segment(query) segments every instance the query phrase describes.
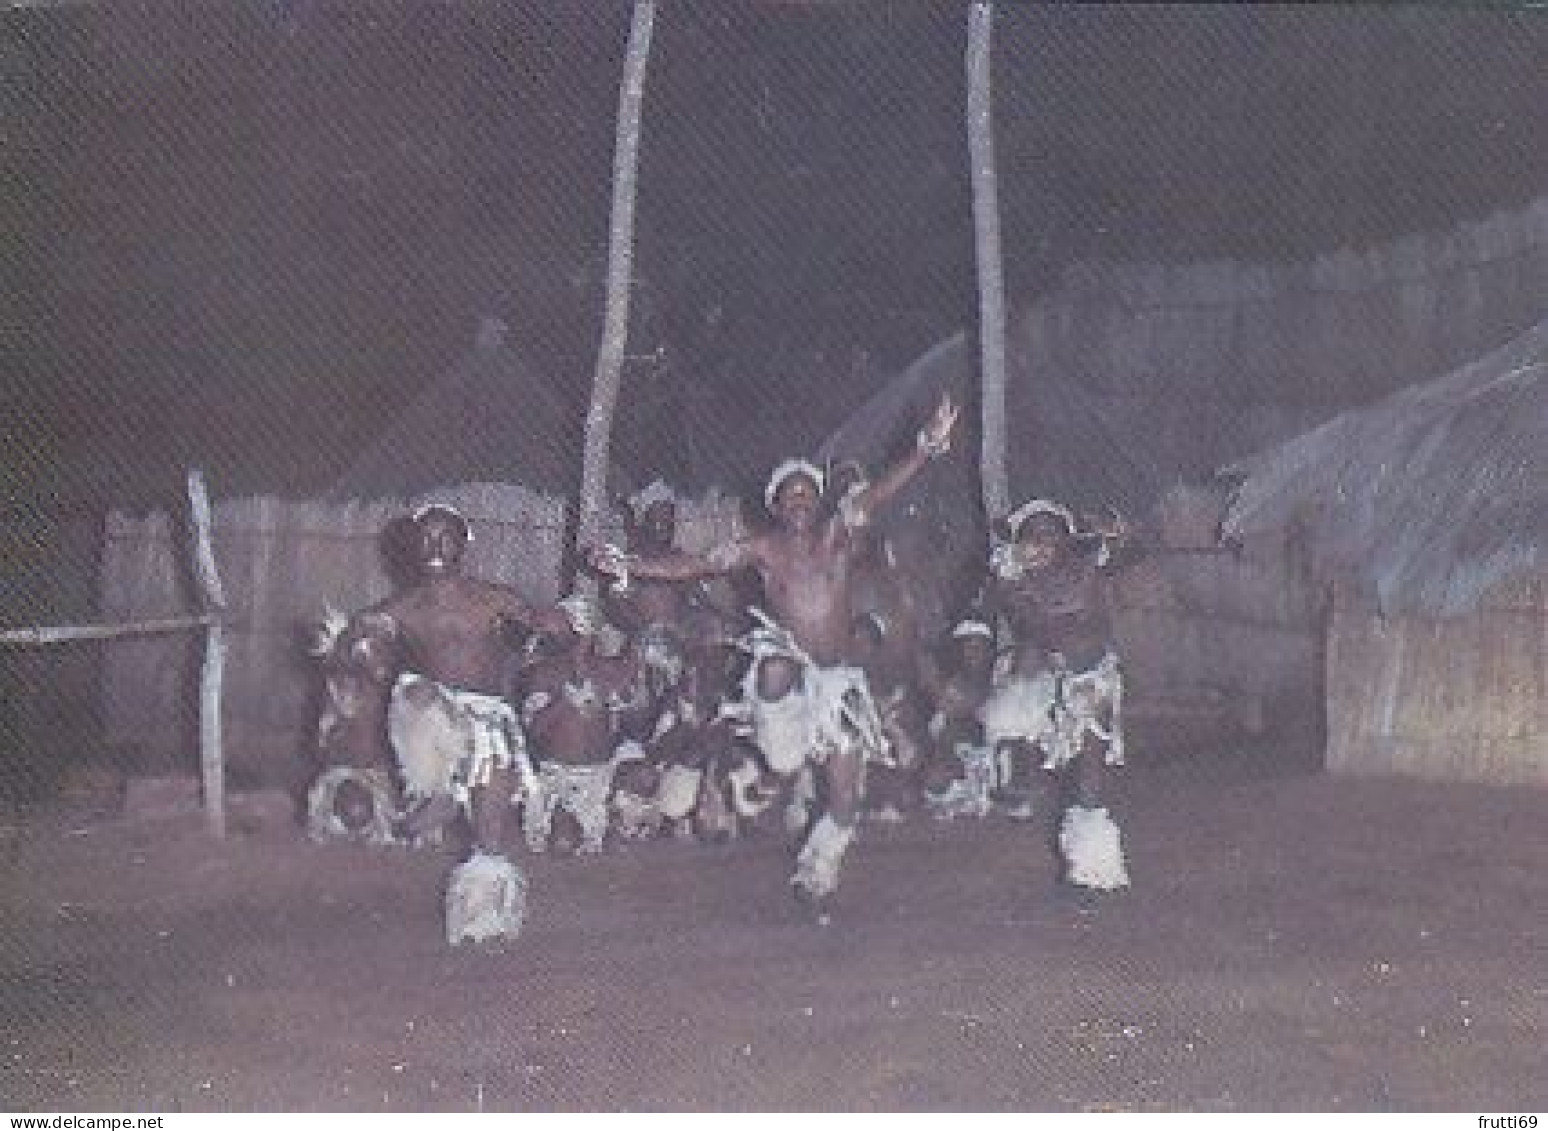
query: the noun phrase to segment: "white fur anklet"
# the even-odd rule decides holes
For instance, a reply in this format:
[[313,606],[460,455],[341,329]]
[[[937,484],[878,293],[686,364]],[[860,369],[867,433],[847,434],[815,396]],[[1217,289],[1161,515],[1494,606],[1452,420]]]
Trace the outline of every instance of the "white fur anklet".
[[1128,886],[1129,882],[1121,842],[1120,830],[1106,809],[1071,806],[1064,815],[1059,834],[1059,847],[1066,863],[1066,877],[1071,884],[1103,890],[1113,890]]
[[824,815],[813,828],[798,856],[797,869],[790,881],[811,897],[821,899],[836,889],[843,857],[854,836],[854,829],[841,826],[828,815]]
[[493,939],[514,938],[519,934],[525,916],[527,884],[525,878],[512,862],[503,856],[480,851],[453,870],[447,889],[445,902],[446,934],[448,945],[455,947],[465,941],[480,943]]

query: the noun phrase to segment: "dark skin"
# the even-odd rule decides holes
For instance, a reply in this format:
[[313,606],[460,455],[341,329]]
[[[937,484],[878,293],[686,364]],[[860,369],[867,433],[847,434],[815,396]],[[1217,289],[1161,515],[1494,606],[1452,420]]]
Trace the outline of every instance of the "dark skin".
[[1049,652],[1059,652],[1073,671],[1085,670],[1101,659],[1111,643],[1111,623],[1106,574],[1097,564],[1098,542],[1069,535],[1058,517],[1035,514],[1026,520],[1018,534],[1016,549],[1024,569],[1020,578],[993,577],[989,599],[990,609],[1005,615],[1018,649],[1018,671],[1031,672],[1047,666]]
[[[1016,671],[1027,674],[1050,667],[1050,653],[1060,653],[1069,671],[1086,671],[1099,662],[1112,645],[1108,573],[1097,561],[1102,541],[1121,541],[1127,533],[1120,522],[1107,523],[1088,534],[1072,534],[1058,516],[1034,513],[1022,525],[1014,548],[1024,572],[1017,578],[993,577],[988,597],[989,608],[1005,616],[1017,645]],[[1070,783],[1073,803],[1089,807],[1099,806],[1107,744],[1088,732],[1073,766]]]
[[[694,588],[681,582],[631,576],[627,587],[620,591],[612,588],[606,595],[610,620],[636,640],[646,629],[667,628],[680,651],[686,674],[705,663],[710,639],[720,633],[721,615],[699,603]],[[630,550],[644,557],[654,557],[672,553],[676,532],[676,505],[669,500],[656,499],[629,525]],[[652,696],[659,699],[667,690],[653,675]]]
[[944,670],[932,663],[924,665],[923,682],[936,711],[944,718],[945,726],[940,742],[941,753],[949,754],[957,741],[976,741],[978,726],[977,716],[991,690],[995,651],[992,639],[979,635],[968,635],[952,639]]
[[[773,500],[774,527],[721,548],[713,557],[672,550],[640,557],[626,565],[629,577],[683,582],[749,569],[759,575],[770,611],[817,664],[831,665],[853,660],[853,586],[857,565],[865,548],[862,538],[838,516],[823,509],[816,481],[799,471],[785,478]],[[917,448],[856,495],[854,504],[860,516],[868,516],[883,506],[925,465],[929,457]],[[925,432],[940,443],[948,439],[959,410],[943,397]],[[595,567],[603,573],[619,573],[622,562],[604,548],[591,556]]]
[[[884,732],[888,737],[897,767],[880,771],[867,784],[874,803],[907,810],[913,803],[916,777],[923,754],[925,718],[919,694],[920,654],[917,610],[910,587],[897,574],[892,561],[892,547],[882,532],[867,526],[853,531],[856,543],[852,604],[857,617],[854,633],[857,654],[878,702]],[[864,469],[855,461],[847,461],[834,469],[830,494],[836,493],[841,511],[847,504],[841,501],[862,492],[868,482]]]
[[[418,583],[382,601],[367,611],[389,616],[395,624],[404,667],[450,687],[503,697],[511,652],[508,629],[511,625],[568,636],[570,623],[561,610],[535,608],[512,587],[465,576],[461,569],[468,535],[460,519],[446,511],[431,509],[416,522],[415,560],[419,573]],[[471,803],[475,846],[498,852],[508,798],[514,794],[518,779],[513,768],[496,768],[488,785],[473,788]],[[436,799],[429,808],[437,811],[418,814],[411,822],[413,832],[446,819],[446,799]]]
[[[552,697],[549,705],[535,715],[527,727],[536,754],[541,760],[573,765],[596,765],[608,760],[616,728],[613,709],[609,705],[610,698],[629,699],[638,678],[633,662],[625,657],[611,657],[597,654],[594,636],[575,636],[565,652],[525,667],[520,678],[520,697],[543,691]],[[566,693],[566,685],[589,688],[592,694]]]
[[940,791],[961,775],[963,765],[955,753],[958,743],[973,745],[982,741],[982,730],[977,713],[990,694],[995,656],[993,641],[980,635],[951,639],[942,664],[927,655],[921,661],[922,685],[928,699],[941,720],[940,733],[932,735],[920,776],[923,788],[930,791]]
[[916,779],[924,759],[923,737],[927,720],[924,716],[917,677],[917,658],[912,650],[895,647],[896,639],[881,629],[873,617],[864,615],[856,625],[855,640],[868,681],[876,698],[883,732],[890,743],[893,766],[877,767],[874,775],[868,779],[867,790],[872,804],[902,810],[911,809],[916,798]]
[[560,610],[534,607],[512,587],[467,576],[461,571],[465,545],[460,523],[440,511],[430,511],[418,525],[419,583],[374,605],[373,610],[388,615],[397,624],[406,667],[451,687],[497,695],[503,695],[511,650],[507,634],[509,626],[568,635],[570,623]]
[[[622,563],[616,552],[603,547],[591,556],[599,572],[615,574],[625,567],[630,577],[682,582],[750,569],[761,579],[768,609],[816,664],[827,666],[857,662],[853,586],[865,545],[852,526],[823,504],[816,481],[800,471],[785,477],[773,497],[774,528],[729,544],[708,556],[671,551]],[[854,513],[863,521],[894,497],[929,459],[922,446],[916,446],[908,455],[853,497]],[[842,825],[855,821],[862,767],[832,764],[827,767],[829,814]],[[947,444],[959,410],[944,396],[922,434],[934,447]],[[758,675],[761,694],[775,698],[792,685],[797,674],[786,665],[765,665]]]
[[[884,694],[916,684],[918,677],[918,646],[917,613],[910,589],[895,574],[890,560],[891,548],[886,538],[873,528],[859,528],[851,531],[855,544],[851,604],[857,619],[855,623],[856,642],[873,689]],[[828,493],[842,499],[862,493],[869,480],[856,461],[847,461],[835,468]]]
[[388,692],[396,659],[396,647],[391,623],[379,617],[356,617],[324,659],[327,699],[319,734],[320,751],[328,765],[345,765],[361,768],[389,767],[392,762],[384,727]]
[[[681,584],[642,577],[636,579],[632,577],[626,591],[608,593],[609,619],[631,636],[652,625],[667,625],[685,632],[690,608],[689,591]],[[676,506],[669,501],[659,500],[650,504],[629,529],[629,543],[632,551],[643,556],[656,556],[672,552],[676,526]]]
[[[733,626],[739,618],[736,601],[724,592],[712,591],[708,585],[689,585],[682,582],[630,575],[628,586],[621,591],[610,588],[605,594],[610,620],[636,640],[646,629],[665,628],[680,651],[683,667],[681,679],[690,679],[696,671],[712,671],[717,662],[715,650],[737,634]],[[640,557],[651,558],[672,554],[677,531],[677,506],[670,500],[658,499],[646,507],[629,526],[629,548]],[[652,698],[659,701],[671,688],[663,687],[658,672],[649,672]]]
[[[325,676],[325,699],[319,723],[318,749],[327,767],[346,766],[362,770],[389,770],[393,763],[384,722],[397,654],[393,626],[386,618],[366,616],[355,618],[339,636],[323,659]],[[334,788],[334,813],[350,831],[359,831],[373,816],[375,801],[372,792],[356,781],[344,780]]]

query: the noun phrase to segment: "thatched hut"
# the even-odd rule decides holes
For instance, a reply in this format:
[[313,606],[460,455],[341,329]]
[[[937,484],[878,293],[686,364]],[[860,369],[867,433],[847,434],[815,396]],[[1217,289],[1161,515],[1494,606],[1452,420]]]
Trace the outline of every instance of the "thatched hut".
[[[1132,517],[1156,514],[1162,549],[1124,588],[1117,631],[1132,673],[1136,707],[1149,707],[1169,744],[1221,737],[1213,715],[1262,712],[1276,722],[1319,721],[1321,623],[1296,561],[1280,553],[1283,529],[1237,530],[1245,553],[1222,553],[1213,538],[1218,514],[1206,486],[1213,469],[1406,384],[1427,379],[1522,333],[1548,300],[1548,199],[1520,211],[1382,247],[1285,265],[1102,266],[1072,269],[1062,286],[1026,310],[1011,332],[1010,468],[1016,494],[1051,494],[1081,504],[1115,503]],[[323,498],[300,502],[251,496],[216,505],[215,542],[236,617],[226,713],[234,764],[270,767],[305,740],[308,671],[297,656],[296,622],[315,616],[323,599],[356,606],[386,591],[376,534],[391,515],[430,495],[457,502],[479,532],[474,568],[548,600],[559,586],[569,496],[579,464],[579,409],[552,372],[488,319],[471,349],[351,462]],[[971,412],[957,453],[909,488],[883,522],[939,593],[936,621],[949,615],[983,560]],[[848,416],[817,453],[824,458],[857,458],[874,469],[896,454],[943,387],[970,401],[976,378],[968,339],[960,333],[929,351]],[[166,749],[186,735],[190,660],[169,641],[118,645],[106,660],[103,721],[109,742]],[[169,520],[114,514],[108,521],[100,574],[101,612],[110,621],[163,617],[190,607]],[[767,467],[753,443],[725,444],[689,460],[652,427],[661,405],[627,408],[616,464],[633,486],[658,472],[672,476],[668,455],[701,472],[691,488],[714,482],[753,493]],[[733,523],[739,504],[713,492],[680,513],[686,543],[700,546]],[[800,431],[782,402],[761,443],[778,452]],[[772,397],[739,405],[738,413],[765,421],[777,403]],[[701,406],[679,420],[687,432],[709,435]],[[812,369],[783,356],[762,371]]]
[[1347,774],[1403,774],[1443,779],[1548,784],[1548,319],[1510,343],[1440,379],[1351,412],[1228,469],[1242,480],[1223,524],[1228,537],[1283,532],[1303,545],[1313,574],[1325,581],[1329,598],[1325,656],[1328,769]]
[[[387,595],[394,582],[383,536],[391,523],[425,500],[451,502],[466,516],[476,536],[467,560],[470,572],[514,586],[535,603],[552,602],[566,585],[571,509],[565,490],[580,459],[569,416],[547,379],[510,347],[497,323],[486,319],[472,348],[356,457],[322,498],[298,499],[259,495],[221,499],[213,508],[213,546],[229,604],[224,719],[229,763],[238,778],[295,785],[309,775],[317,674],[305,651],[307,632],[327,606],[356,609]],[[154,769],[184,764],[194,733],[197,643],[172,636],[121,642],[103,656],[101,710],[105,739],[130,767]],[[123,623],[174,616],[193,607],[180,520],[160,510],[144,514],[115,511],[107,516],[98,577],[103,619]],[[738,502],[711,490],[681,503],[678,538],[694,550],[722,537],[740,520]],[[605,524],[615,534],[623,521],[619,510]]]
[[[1015,496],[1051,495],[1084,506],[1113,505],[1149,527],[1155,552],[1121,583],[1116,629],[1129,670],[1136,722],[1149,737],[1174,746],[1230,739],[1240,726],[1266,726],[1296,740],[1321,735],[1323,626],[1320,594],[1288,529],[1271,523],[1236,529],[1228,547],[1218,541],[1224,491],[1215,470],[1396,390],[1436,378],[1523,335],[1548,303],[1548,205],[1548,198],[1517,211],[1376,247],[1287,264],[1079,265],[1012,324],[1009,338],[1008,461]],[[944,388],[970,397],[977,381],[972,343],[961,333],[938,344],[857,410],[826,443],[821,454],[878,461]],[[912,486],[883,524],[901,541],[922,547],[918,567],[947,581],[982,555],[982,516],[961,501],[978,497],[975,464],[953,460]],[[978,444],[969,412],[962,447],[971,455]]]

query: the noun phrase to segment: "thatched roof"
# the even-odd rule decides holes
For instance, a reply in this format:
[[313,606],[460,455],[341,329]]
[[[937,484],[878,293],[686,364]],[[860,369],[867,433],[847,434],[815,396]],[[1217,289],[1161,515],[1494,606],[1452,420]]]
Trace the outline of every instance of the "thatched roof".
[[[1218,464],[1259,447],[1264,436],[1285,437],[1305,427],[1310,410],[1300,405],[1249,405],[1223,398],[1126,396],[1090,387],[1077,374],[1030,372],[1023,336],[1011,339],[1007,467],[1014,502],[1037,496],[1057,498],[1083,510],[1111,506],[1132,517],[1144,519],[1171,487],[1210,484]],[[878,525],[903,547],[914,544],[923,557],[909,561],[911,575],[953,578],[981,572],[987,530],[980,502],[978,393],[974,349],[966,334],[960,331],[936,344],[869,398],[818,448],[818,458],[830,462],[853,458],[875,471],[903,451],[943,390],[965,407],[951,456],[922,473],[878,519]]]
[[506,328],[498,319],[485,318],[473,348],[447,373],[424,390],[350,465],[327,494],[333,500],[410,497],[435,488],[473,482],[512,482],[543,492],[570,493],[579,474],[578,428],[574,413],[551,380],[508,339]]
[[1510,343],[1436,381],[1410,388],[1362,410],[1347,412],[1298,437],[1226,468],[1224,474],[1242,479],[1223,527],[1228,537],[1304,525],[1316,567],[1327,576],[1347,577],[1375,596],[1383,610],[1452,615],[1473,608],[1484,593],[1505,580],[1548,567],[1548,322],[1547,318]]
[[[1328,415],[1317,406],[1171,393],[1140,396],[1098,387],[1078,373],[1034,372],[1022,333],[1010,339],[1007,462],[1013,500],[1038,496],[1057,498],[1084,510],[1112,506],[1133,517],[1145,516],[1173,486],[1210,484],[1219,465],[1257,450],[1267,441],[1291,436]],[[933,476],[937,491],[955,492],[948,505],[961,513],[963,499],[977,500],[978,403],[974,348],[962,331],[936,344],[863,404],[828,439],[818,453],[825,459],[855,457],[872,466],[908,441],[942,389],[949,389],[966,406],[956,446],[969,454],[966,478]]]

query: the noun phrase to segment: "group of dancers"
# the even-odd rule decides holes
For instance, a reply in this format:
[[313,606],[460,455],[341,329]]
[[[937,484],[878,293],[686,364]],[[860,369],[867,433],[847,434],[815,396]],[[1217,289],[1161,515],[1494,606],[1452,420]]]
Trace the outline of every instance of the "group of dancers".
[[414,579],[383,602],[330,621],[315,645],[326,677],[318,740],[324,764],[310,794],[312,836],[418,843],[461,830],[469,849],[448,880],[445,904],[447,941],[498,944],[519,934],[526,911],[526,878],[506,845],[513,816],[529,851],[599,851],[609,836],[695,835],[722,837],[772,822],[793,847],[792,891],[823,922],[860,823],[908,814],[1030,816],[1038,775],[1058,783],[1058,841],[1064,881],[1078,890],[1111,891],[1128,885],[1120,834],[1101,794],[1105,770],[1123,761],[1122,678],[1107,612],[1107,575],[1128,534],[1118,520],[1092,521],[1049,499],[1029,501],[998,524],[979,593],[938,650],[923,646],[907,614],[878,595],[908,582],[890,574],[873,519],[906,483],[948,450],[959,410],[943,397],[907,454],[873,480],[852,466],[841,479],[802,459],[785,460],[771,474],[763,497],[770,523],[693,554],[675,547],[675,495],[659,481],[633,497],[628,546],[589,547],[586,562],[604,583],[543,608],[507,586],[468,576],[462,562],[473,533],[452,507],[431,503],[411,515]]

